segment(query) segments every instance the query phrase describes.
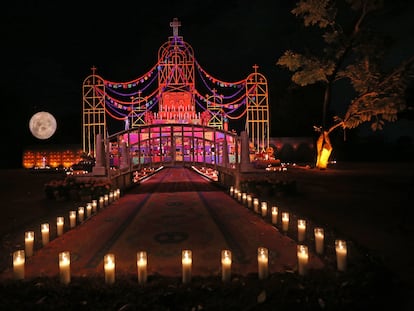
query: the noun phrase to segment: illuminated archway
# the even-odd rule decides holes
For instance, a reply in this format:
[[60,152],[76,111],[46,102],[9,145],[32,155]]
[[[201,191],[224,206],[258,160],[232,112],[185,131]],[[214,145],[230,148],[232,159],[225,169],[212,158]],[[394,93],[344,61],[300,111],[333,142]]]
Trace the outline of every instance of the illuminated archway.
[[107,80],[96,74],[96,68],[92,68],[92,73],[83,83],[83,151],[88,154],[95,155],[96,135],[100,133],[105,140],[110,133],[106,117],[125,123],[125,129],[133,128],[155,124],[186,124],[203,125],[219,129],[228,130],[228,123],[244,121],[249,137],[257,152],[264,152],[269,145],[269,119],[267,81],[263,75],[258,72],[258,65],[253,66],[254,72],[245,79],[231,82],[221,81],[205,71],[195,58],[193,49],[178,33],[178,28],[182,24],[176,18],[169,24],[173,29],[173,34],[158,50],[158,62],[141,76],[130,81],[120,82]]

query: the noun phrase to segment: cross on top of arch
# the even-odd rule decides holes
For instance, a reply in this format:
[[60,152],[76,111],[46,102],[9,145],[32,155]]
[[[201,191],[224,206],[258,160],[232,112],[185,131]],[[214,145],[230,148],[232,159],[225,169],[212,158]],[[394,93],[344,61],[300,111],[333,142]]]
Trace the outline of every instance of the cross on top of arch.
[[170,27],[174,28],[173,29],[173,36],[176,37],[178,36],[178,27],[182,26],[181,25],[181,22],[177,19],[179,18],[174,18],[172,22],[170,22]]

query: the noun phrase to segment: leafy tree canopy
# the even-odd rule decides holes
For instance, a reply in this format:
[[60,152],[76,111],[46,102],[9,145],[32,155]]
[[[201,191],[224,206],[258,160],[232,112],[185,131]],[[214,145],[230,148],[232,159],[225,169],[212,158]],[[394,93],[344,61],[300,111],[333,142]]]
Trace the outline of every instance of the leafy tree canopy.
[[[379,18],[375,20],[376,15],[384,9],[384,0],[300,0],[291,12],[297,17],[303,20],[305,27],[317,27],[320,31],[323,47],[315,52],[300,53],[288,50],[278,59],[277,65],[284,67],[292,73],[292,81],[302,87],[317,83],[322,83],[326,86],[323,107],[322,125],[314,128],[322,129],[328,133],[338,127],[345,129],[355,128],[366,122],[371,122],[371,127],[373,131],[382,129],[385,122],[393,122],[397,120],[398,114],[406,108],[405,94],[408,86],[413,77],[414,67],[414,57],[410,58],[391,70],[386,68],[384,60],[386,48],[389,42],[386,38],[373,30],[376,22],[380,22]],[[333,85],[340,80],[347,81],[353,90],[346,112],[343,116],[335,116],[330,127],[325,126],[326,113],[332,99],[331,93]]]

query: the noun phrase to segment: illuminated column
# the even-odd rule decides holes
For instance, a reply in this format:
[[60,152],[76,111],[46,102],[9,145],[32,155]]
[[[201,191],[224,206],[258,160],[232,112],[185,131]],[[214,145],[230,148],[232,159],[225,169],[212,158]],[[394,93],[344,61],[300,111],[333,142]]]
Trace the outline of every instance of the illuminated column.
[[128,168],[129,167],[128,154],[128,149],[126,143],[127,142],[122,142],[121,145],[121,160],[120,169]]
[[229,162],[228,153],[227,135],[224,135],[224,140],[222,146],[222,165],[223,167],[227,167]]
[[251,165],[250,161],[249,148],[249,139],[248,135],[246,131],[242,131],[240,134],[241,146],[241,152],[240,169],[241,171],[245,171],[248,170]]
[[102,134],[97,134],[96,137],[96,159],[96,163],[92,170],[93,175],[95,176],[104,175],[106,174],[104,156],[104,148],[103,143]]

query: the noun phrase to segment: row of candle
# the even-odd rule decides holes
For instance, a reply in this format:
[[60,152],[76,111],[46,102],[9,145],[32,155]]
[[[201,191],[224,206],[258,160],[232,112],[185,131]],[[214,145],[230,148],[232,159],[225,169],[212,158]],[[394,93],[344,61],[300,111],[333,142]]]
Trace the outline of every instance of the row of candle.
[[[59,254],[59,269],[60,281],[65,284],[69,284],[71,279],[70,266],[70,251],[65,251],[60,253]],[[182,282],[187,283],[191,282],[192,276],[192,251],[187,249],[188,250],[182,250]],[[221,251],[222,282],[226,282],[231,280],[232,251],[226,249]],[[113,253],[109,253],[104,256],[104,265],[105,283],[112,284],[115,282],[115,256]],[[13,257],[13,269],[15,279],[24,279],[24,273],[25,257],[24,250],[19,250],[14,252]],[[144,250],[137,253],[137,269],[138,283],[143,284],[147,282],[147,254]],[[263,247],[258,247],[258,275],[259,279],[265,279],[268,275],[268,250]]]
[[[78,207],[78,211],[74,210],[69,211],[69,225],[71,229],[75,228],[77,223],[77,217],[80,224],[86,219],[90,217],[98,211],[98,200],[92,200],[92,202],[86,203],[86,216],[85,213],[85,207],[83,206]],[[107,206],[116,200],[120,198],[120,189],[117,189],[99,198],[99,208],[101,209]],[[29,257],[33,255],[35,234],[34,231],[25,231],[25,256]],[[42,245],[44,246],[50,242],[50,228],[49,223],[43,223],[41,225]],[[64,225],[65,221],[63,216],[58,216],[56,223],[56,232],[57,236],[61,236],[64,232]]]
[[[260,202],[258,198],[254,198],[249,194],[240,192],[237,188],[230,186],[230,195],[249,208],[253,208],[254,211],[264,217],[268,217],[268,206],[266,201]],[[340,272],[346,270],[347,254],[346,241],[337,239],[339,240],[335,240],[335,247],[337,263],[337,268]],[[324,253],[324,229],[321,227],[315,227],[314,230],[315,252],[320,255]],[[297,238],[298,242],[304,242],[306,239],[306,219],[298,219],[297,224]],[[288,212],[281,212],[282,232],[288,232],[289,226],[289,221],[290,217]],[[308,246],[301,244],[298,247],[298,258],[300,257],[300,262],[304,260],[303,258],[308,257]],[[271,223],[274,225],[278,225],[278,218],[279,210],[277,206],[271,206]]]
[[[63,251],[58,254],[59,264],[59,274],[60,282],[64,284],[69,284],[71,280],[70,259],[70,251]],[[25,250],[18,250],[13,253],[13,273],[14,279],[20,280],[25,278]],[[104,262],[105,282],[108,284],[113,284],[115,281],[115,255],[111,253],[104,255]],[[141,284],[145,283],[147,279],[147,255],[145,251],[140,251],[137,255],[138,282]]]
[[[59,252],[59,269],[60,281],[65,284],[69,284],[71,279],[70,266],[70,251]],[[268,261],[268,249],[264,247],[259,247],[257,252],[258,274],[258,278],[262,280],[267,278],[269,274]],[[226,249],[221,251],[221,275],[223,283],[231,280],[231,276],[232,254],[231,250]],[[24,279],[25,267],[25,250],[18,250],[13,253],[13,270],[15,279]],[[182,283],[189,283],[192,278],[192,251],[187,249],[182,251]],[[304,275],[307,273],[309,258],[308,246],[304,245],[297,245],[298,275]],[[115,282],[115,254],[109,253],[104,256],[104,265],[105,283],[112,284]],[[147,282],[147,254],[144,250],[137,252],[137,269],[138,283],[143,284]],[[338,269],[344,271],[346,266],[346,242],[338,240],[337,243]]]

